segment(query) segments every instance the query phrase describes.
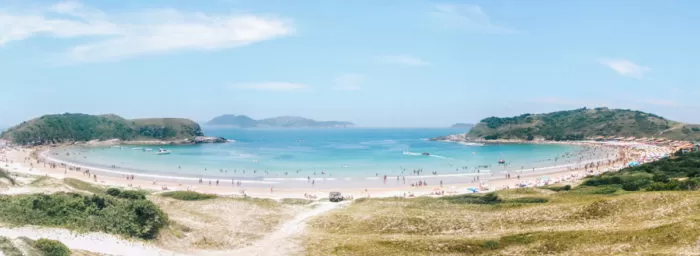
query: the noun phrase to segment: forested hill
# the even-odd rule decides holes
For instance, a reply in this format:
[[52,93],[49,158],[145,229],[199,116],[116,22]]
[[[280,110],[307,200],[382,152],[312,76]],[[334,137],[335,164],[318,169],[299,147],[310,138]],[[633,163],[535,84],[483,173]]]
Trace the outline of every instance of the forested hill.
[[30,144],[36,145],[67,142],[114,139],[129,140],[175,140],[192,139],[196,136],[203,136],[201,129],[197,123],[187,119],[173,118],[160,118],[127,120],[116,115],[93,115],[65,113],[67,114],[47,115],[24,122],[3,132],[0,137],[22,145]]
[[532,140],[542,139],[551,140],[575,140],[592,139],[599,136],[610,137],[655,137],[682,140],[700,140],[700,126],[685,124],[669,120],[653,114],[630,110],[599,108],[591,109],[583,108],[579,109],[542,114],[525,114],[518,116],[505,118],[491,117],[481,120],[466,136],[472,139],[509,139]]

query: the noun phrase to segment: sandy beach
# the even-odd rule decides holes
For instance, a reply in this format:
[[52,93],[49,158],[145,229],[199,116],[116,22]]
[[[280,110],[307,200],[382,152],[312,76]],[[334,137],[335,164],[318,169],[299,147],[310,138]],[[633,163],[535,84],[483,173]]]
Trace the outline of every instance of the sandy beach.
[[[226,196],[248,196],[277,199],[286,198],[324,198],[332,191],[337,191],[355,198],[366,197],[381,197],[435,195],[448,195],[478,192],[487,192],[506,188],[529,187],[563,183],[570,184],[588,175],[617,170],[626,167],[629,162],[635,161],[640,163],[653,161],[673,152],[674,148],[670,146],[661,146],[632,142],[545,142],[549,143],[565,143],[585,146],[589,150],[572,157],[576,159],[571,163],[528,169],[503,171],[496,169],[467,173],[434,175],[422,173],[415,175],[402,175],[369,177],[357,179],[350,179],[322,177],[312,179],[280,179],[270,178],[262,180],[232,180],[202,179],[190,177],[169,176],[127,172],[69,162],[52,157],[48,147],[24,148],[6,148],[1,150],[0,163],[12,172],[46,175],[57,178],[74,178],[103,185],[127,188],[134,188],[158,191],[189,190]],[[127,176],[135,177],[127,180]]]

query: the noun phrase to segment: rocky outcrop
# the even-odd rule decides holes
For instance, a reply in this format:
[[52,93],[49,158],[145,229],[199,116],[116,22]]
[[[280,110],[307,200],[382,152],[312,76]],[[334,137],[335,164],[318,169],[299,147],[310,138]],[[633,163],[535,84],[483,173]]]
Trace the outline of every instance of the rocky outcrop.
[[215,137],[201,136],[197,136],[194,138],[194,142],[195,144],[208,143],[224,143],[228,142],[228,140],[222,137]]
[[428,140],[433,141],[442,141],[461,142],[468,141],[468,140],[465,135],[466,134],[454,134],[452,135],[442,136],[434,138],[431,138]]

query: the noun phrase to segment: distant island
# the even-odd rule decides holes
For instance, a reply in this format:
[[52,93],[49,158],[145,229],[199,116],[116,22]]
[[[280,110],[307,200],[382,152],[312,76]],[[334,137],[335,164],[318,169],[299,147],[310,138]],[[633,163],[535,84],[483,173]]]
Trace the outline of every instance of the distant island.
[[450,127],[453,128],[466,129],[470,129],[475,126],[474,125],[474,124],[461,123],[458,123],[454,124]]
[[221,126],[245,128],[345,128],[352,127],[355,125],[351,122],[339,121],[317,121],[306,118],[294,116],[285,116],[256,120],[244,115],[223,115],[214,118],[205,124],[212,126]]
[[[549,140],[554,141],[579,140],[625,138],[633,137],[638,138],[660,138],[691,141],[700,140],[700,126],[668,120],[656,115],[639,111],[603,108],[583,108],[579,109],[542,114],[524,114],[519,116],[502,118],[496,117],[485,118],[473,127],[469,132],[462,136],[464,140]],[[433,139],[436,140],[454,140],[456,136],[447,136]]]
[[226,140],[222,138],[204,137],[200,125],[190,119],[173,118],[125,119],[119,116],[111,114],[103,115],[92,115],[73,113],[46,115],[22,123],[8,129],[1,133],[0,137],[20,145],[41,145],[72,142],[84,142],[96,140],[102,141],[109,140],[118,140],[123,142],[166,143],[198,143],[225,142]]

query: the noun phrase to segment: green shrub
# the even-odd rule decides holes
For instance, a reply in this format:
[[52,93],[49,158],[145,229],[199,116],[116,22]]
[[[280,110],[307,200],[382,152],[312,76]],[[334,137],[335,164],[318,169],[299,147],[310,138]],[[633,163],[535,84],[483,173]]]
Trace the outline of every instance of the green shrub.
[[605,186],[607,187],[603,187],[592,192],[592,194],[612,194],[616,192],[617,192],[618,188],[614,186]]
[[31,225],[59,227],[82,231],[98,231],[145,239],[153,239],[161,228],[167,224],[167,216],[154,204],[147,200],[137,200],[98,195],[87,195],[76,193],[65,193],[61,192],[49,195],[41,194],[5,196],[0,196],[0,222],[18,225]]
[[487,249],[494,250],[499,248],[499,244],[498,241],[490,240],[486,241],[482,246],[482,247]]
[[556,192],[563,191],[567,191],[571,190],[571,185],[567,185],[563,186],[545,186],[540,188],[551,190]]
[[502,202],[502,201],[494,192],[481,195],[467,194],[461,195],[441,197],[440,199],[451,203],[460,204],[496,204]]
[[204,194],[192,191],[174,191],[170,192],[167,192],[160,194],[165,197],[169,197],[174,199],[188,201],[194,201],[212,199],[217,197],[216,195],[208,194]]
[[135,190],[122,190],[117,197],[126,199],[137,200],[143,200],[146,198],[144,192]]
[[110,188],[106,190],[106,194],[116,197],[125,199],[138,200],[142,200],[146,198],[145,193],[141,191],[131,190],[121,190],[117,188]]
[[549,200],[545,198],[527,197],[523,197],[521,198],[517,198],[508,200],[505,202],[518,203],[545,203],[549,201]]
[[51,240],[42,238],[38,240],[33,243],[33,247],[40,251],[46,256],[68,256],[72,253],[67,246],[60,242],[55,240]]
[[112,196],[117,197],[121,194],[121,190],[116,188],[110,188],[106,190],[106,192],[107,194]]

